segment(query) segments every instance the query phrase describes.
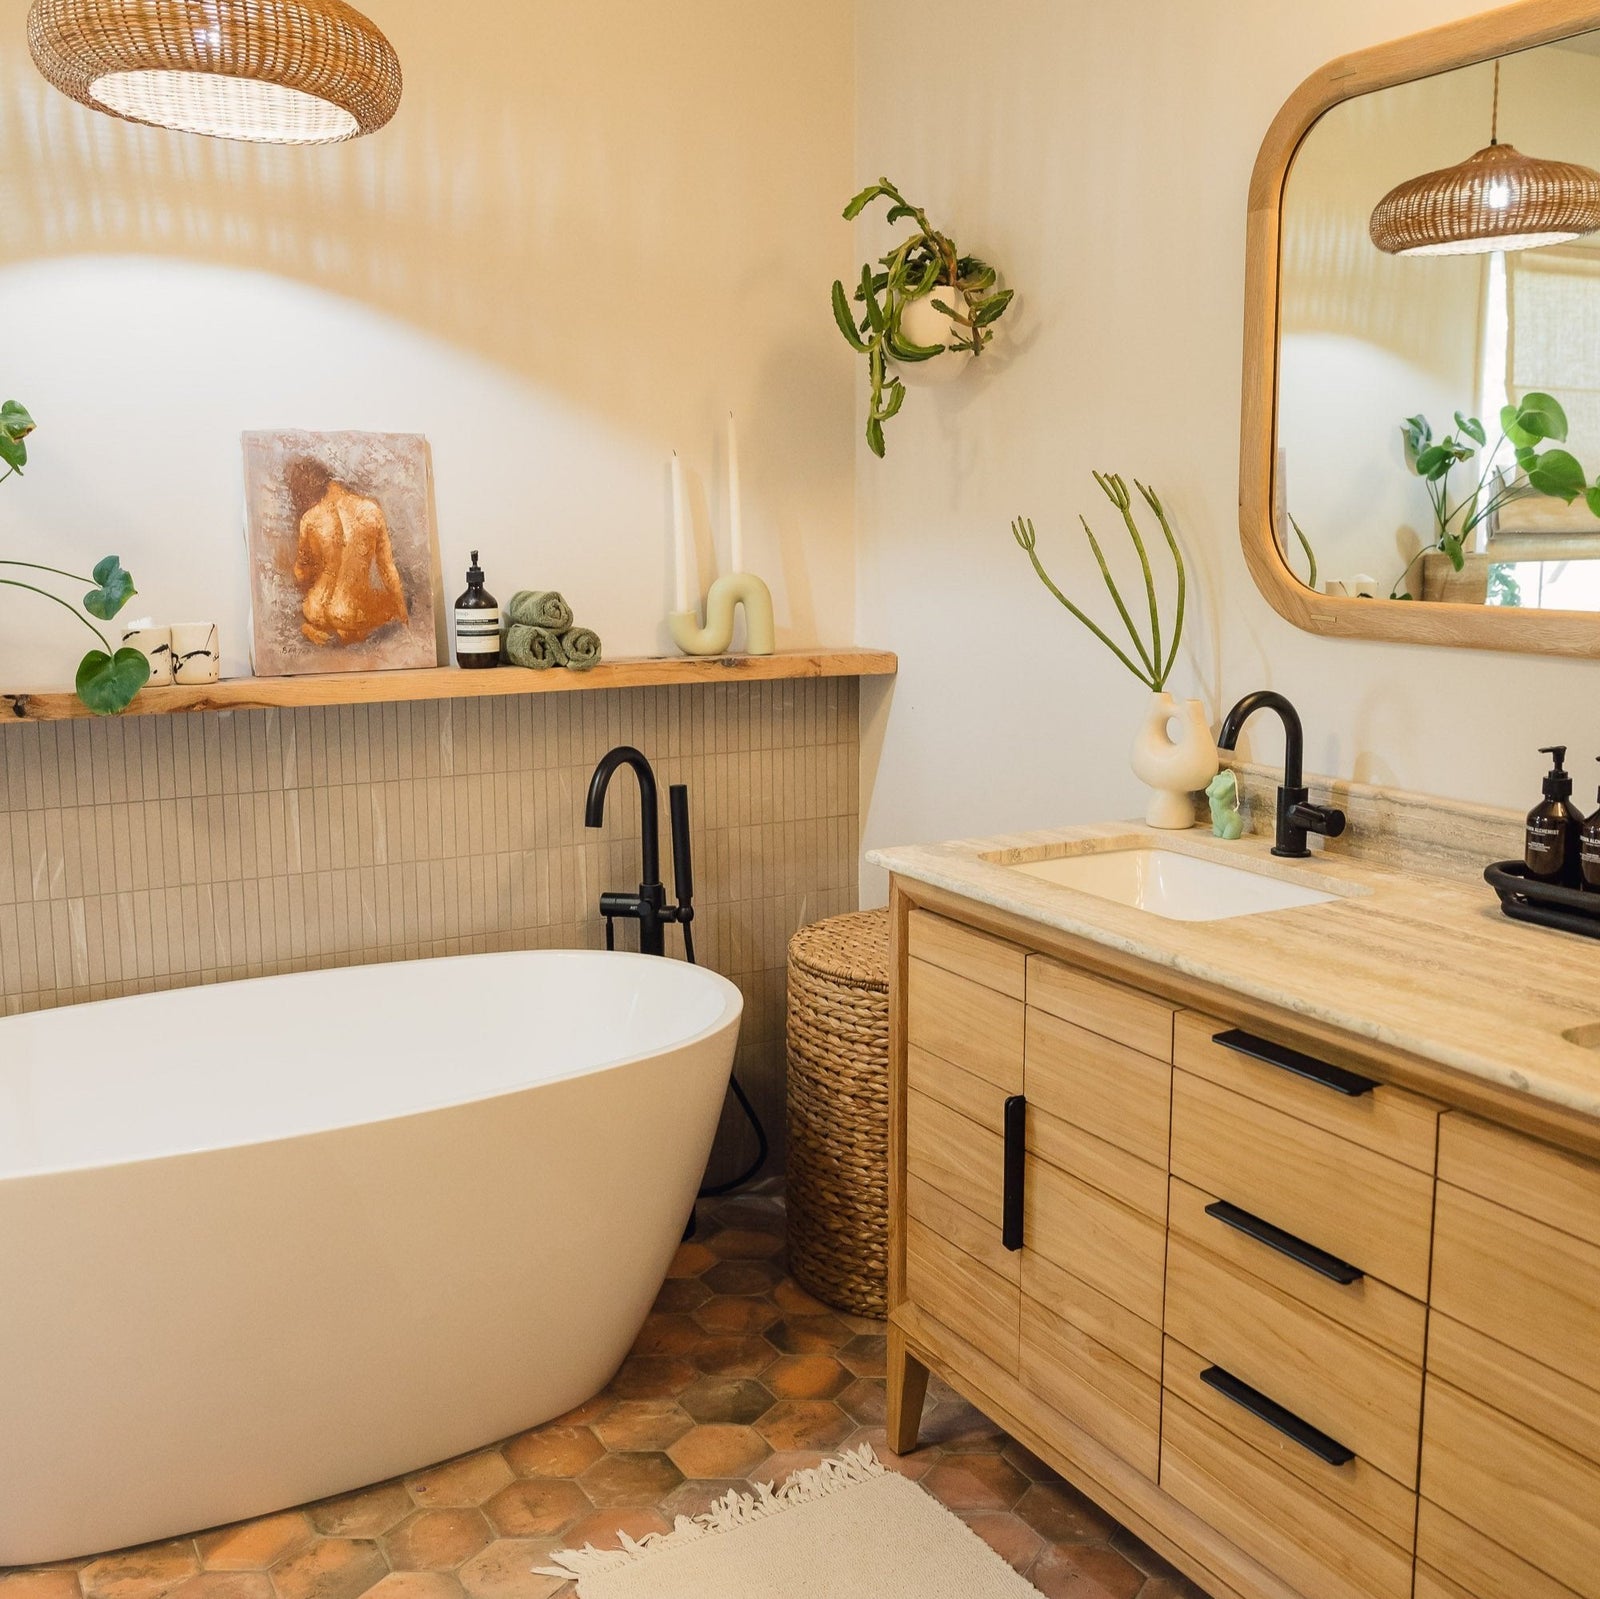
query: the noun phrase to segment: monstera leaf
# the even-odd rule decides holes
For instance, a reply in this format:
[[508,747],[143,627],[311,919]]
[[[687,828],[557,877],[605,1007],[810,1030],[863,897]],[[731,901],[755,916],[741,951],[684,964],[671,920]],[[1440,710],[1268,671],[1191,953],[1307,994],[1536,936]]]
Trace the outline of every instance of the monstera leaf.
[[27,461],[27,450],[24,441],[35,428],[34,420],[24,406],[14,401],[5,401],[0,407],[0,461],[19,474]]
[[150,677],[149,659],[139,650],[125,648],[117,651],[114,656],[98,650],[87,653],[79,666],[76,678],[76,691],[81,702],[95,715],[115,715],[125,711]]
[[95,566],[91,575],[97,586],[84,597],[83,606],[88,613],[100,620],[109,621],[117,615],[137,592],[132,578],[122,567],[118,556],[108,556]]
[[1524,396],[1518,404],[1504,407],[1501,413],[1502,429],[1510,442],[1518,448],[1534,446],[1545,440],[1565,442],[1568,436],[1568,421],[1563,408],[1554,397],[1539,391]]

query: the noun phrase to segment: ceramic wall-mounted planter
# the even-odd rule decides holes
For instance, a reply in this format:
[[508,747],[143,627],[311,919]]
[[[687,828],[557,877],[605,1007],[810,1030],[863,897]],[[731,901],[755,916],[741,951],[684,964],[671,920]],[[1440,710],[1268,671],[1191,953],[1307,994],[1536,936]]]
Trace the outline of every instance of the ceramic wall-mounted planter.
[[[951,318],[932,303],[942,298],[946,304],[955,304],[956,290],[940,286],[923,297],[908,304],[902,314],[901,331],[907,342],[921,346],[949,345],[959,330]],[[946,351],[940,355],[924,362],[894,362],[895,375],[910,386],[940,386],[963,375],[974,356],[969,350]]]

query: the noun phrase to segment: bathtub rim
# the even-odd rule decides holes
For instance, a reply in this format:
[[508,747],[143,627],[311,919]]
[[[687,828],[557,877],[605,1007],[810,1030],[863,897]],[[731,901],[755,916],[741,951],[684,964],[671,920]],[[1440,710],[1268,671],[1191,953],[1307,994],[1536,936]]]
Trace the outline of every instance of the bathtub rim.
[[[231,1137],[204,1144],[186,1144],[156,1152],[56,1164],[27,1171],[0,1171],[0,1190],[13,1183],[61,1178],[280,1145],[298,1140],[331,1136],[361,1128],[388,1126],[416,1118],[494,1102],[552,1086],[651,1062],[691,1049],[740,1024],[746,1005],[742,991],[730,979],[708,967],[669,959],[668,963],[698,972],[723,994],[721,1013],[708,1026],[650,1049],[599,1060],[543,1078],[356,1119],[347,1118],[261,1137]],[[301,977],[419,965],[439,966],[521,955],[658,965],[664,958],[632,952],[574,948],[471,952],[398,961],[359,962],[347,966],[315,967],[217,983],[184,984],[144,994],[123,995],[0,1018],[0,1039],[7,1022],[46,1015],[57,1010],[89,1011],[107,1005],[125,1005],[134,1010],[140,1001],[165,999],[193,988],[216,990],[280,982]]]

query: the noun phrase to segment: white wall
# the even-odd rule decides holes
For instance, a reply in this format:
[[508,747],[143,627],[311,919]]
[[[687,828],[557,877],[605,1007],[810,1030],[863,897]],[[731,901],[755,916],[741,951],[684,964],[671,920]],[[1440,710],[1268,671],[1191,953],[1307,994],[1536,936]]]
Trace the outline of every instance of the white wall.
[[[995,0],[970,51],[952,46],[971,31],[970,11],[951,0],[930,0],[911,27],[888,0],[861,0],[858,18],[858,172],[889,172],[969,247],[999,263],[1020,295],[1001,350],[978,382],[912,398],[892,427],[885,463],[858,452],[859,637],[902,652],[899,683],[872,700],[865,768],[868,845],[935,839],[1133,814],[1142,806],[1125,757],[1145,692],[1054,605],[1011,542],[1006,523],[1020,511],[1038,519],[1042,547],[1059,578],[1090,594],[1098,582],[1074,524],[1080,509],[1107,523],[1088,473],[1102,466],[1154,480],[1173,507],[1199,586],[1197,613],[1175,686],[1220,712],[1243,692],[1269,685],[1287,693],[1304,712],[1309,769],[1520,807],[1537,800],[1538,744],[1570,740],[1580,768],[1600,749],[1594,714],[1600,664],[1315,639],[1279,619],[1253,587],[1240,553],[1236,513],[1245,213],[1248,174],[1268,122],[1297,82],[1331,56],[1479,9],[1447,0],[1345,0],[1338,6],[1268,0],[1141,0],[1112,8],[1077,0]],[[1257,758],[1277,759],[1281,743],[1265,718],[1247,740]],[[876,247],[882,223],[864,223],[860,248]]]
[[[494,591],[560,586],[614,655],[663,652],[671,582],[667,457],[674,445],[687,454],[708,584],[714,530],[726,560],[721,434],[730,407],[740,412],[750,560],[774,585],[782,644],[849,640],[854,620],[851,364],[826,308],[830,280],[849,264],[850,234],[837,215],[853,186],[851,0],[782,8],[712,0],[649,7],[625,0],[477,0],[468,8],[405,0],[367,0],[404,62],[407,94],[396,122],[376,136],[334,149],[273,150],[137,128],[78,107],[45,86],[26,55],[23,6],[8,6],[0,30],[0,133],[9,156],[0,177],[0,396],[24,400],[40,420],[28,477],[0,488],[0,553],[76,569],[113,550],[134,570],[142,592],[127,615],[222,619],[229,672],[247,667],[238,433],[249,427],[414,429],[432,440],[448,601],[459,590],[469,548],[481,548]],[[89,637],[62,614],[0,589],[0,687],[50,686],[67,680]]]

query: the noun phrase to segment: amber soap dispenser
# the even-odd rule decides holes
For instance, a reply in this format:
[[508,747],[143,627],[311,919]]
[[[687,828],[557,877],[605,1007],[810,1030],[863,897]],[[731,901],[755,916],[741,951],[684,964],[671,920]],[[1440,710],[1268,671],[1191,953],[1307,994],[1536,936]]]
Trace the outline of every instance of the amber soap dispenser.
[[471,565],[467,573],[467,589],[455,603],[456,656],[458,665],[464,669],[483,669],[498,665],[501,642],[501,617],[498,601],[485,589],[485,574],[479,563],[479,551],[473,550]]
[[1583,825],[1580,835],[1579,859],[1580,867],[1580,886],[1587,891],[1600,893],[1600,808]]
[[1580,880],[1579,865],[1580,837],[1585,825],[1582,815],[1571,803],[1573,780],[1565,770],[1566,746],[1544,747],[1540,752],[1553,756],[1552,768],[1543,783],[1544,801],[1528,814],[1525,845],[1525,864],[1530,877],[1547,884],[1577,887]]

